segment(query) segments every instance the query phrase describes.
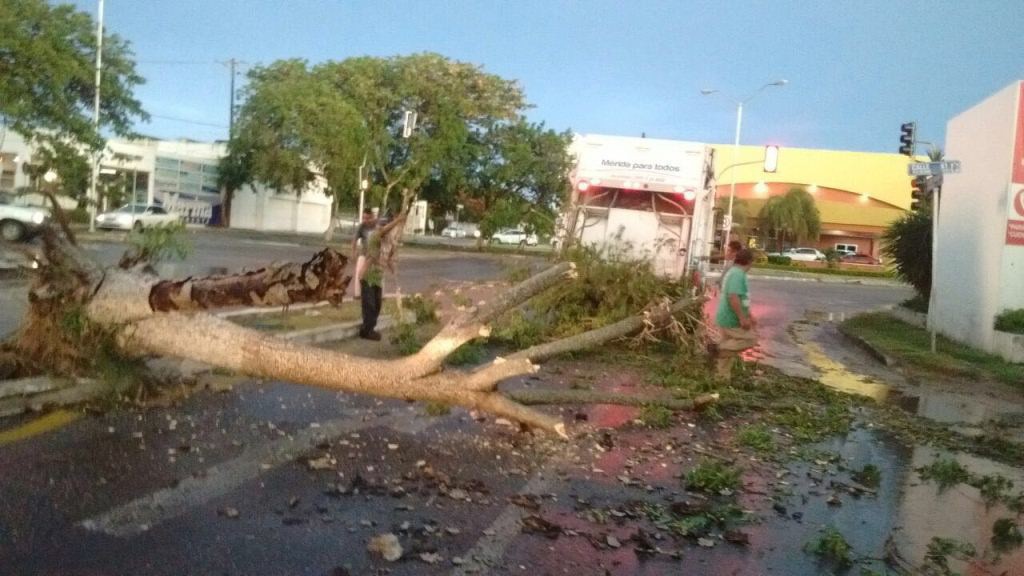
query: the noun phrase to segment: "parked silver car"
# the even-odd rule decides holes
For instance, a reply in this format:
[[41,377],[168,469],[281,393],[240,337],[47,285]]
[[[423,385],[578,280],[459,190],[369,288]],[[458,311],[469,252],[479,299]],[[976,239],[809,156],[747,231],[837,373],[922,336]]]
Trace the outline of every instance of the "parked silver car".
[[96,217],[96,228],[116,230],[140,230],[147,227],[170,224],[176,224],[182,222],[181,215],[169,213],[161,206],[134,203],[125,205],[113,211],[102,213]]

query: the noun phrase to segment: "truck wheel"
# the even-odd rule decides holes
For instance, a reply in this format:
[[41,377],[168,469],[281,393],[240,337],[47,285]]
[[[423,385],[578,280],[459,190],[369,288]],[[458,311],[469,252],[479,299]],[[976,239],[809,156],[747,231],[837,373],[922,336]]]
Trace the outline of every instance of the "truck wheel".
[[25,226],[21,223],[15,220],[5,220],[0,223],[0,237],[9,242],[15,242],[20,240],[25,236],[26,230]]

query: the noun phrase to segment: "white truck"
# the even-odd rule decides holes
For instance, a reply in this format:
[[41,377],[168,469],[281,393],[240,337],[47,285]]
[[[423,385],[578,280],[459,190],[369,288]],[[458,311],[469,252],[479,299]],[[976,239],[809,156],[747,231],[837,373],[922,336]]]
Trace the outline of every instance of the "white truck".
[[714,150],[702,143],[657,139],[593,135],[582,135],[575,138],[570,148],[576,164],[570,175],[573,190],[558,231],[558,241],[579,243],[637,258],[650,259],[656,273],[676,279],[695,272],[705,274],[713,240],[715,191]]

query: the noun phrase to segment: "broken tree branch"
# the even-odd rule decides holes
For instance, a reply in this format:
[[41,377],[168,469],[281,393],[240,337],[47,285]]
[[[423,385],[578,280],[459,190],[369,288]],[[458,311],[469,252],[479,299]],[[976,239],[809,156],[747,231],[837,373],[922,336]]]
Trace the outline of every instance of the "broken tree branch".
[[654,396],[584,390],[545,390],[519,390],[507,392],[506,397],[524,405],[579,404],[607,404],[638,407],[654,405],[676,410],[699,410],[718,401],[719,397],[718,393],[701,395],[691,399],[679,398],[668,396]]
[[558,355],[591,348],[619,338],[625,337],[640,330],[649,324],[658,325],[665,322],[671,316],[684,310],[693,303],[693,299],[686,298],[678,301],[669,306],[659,306],[639,314],[609,325],[548,343],[537,345],[517,352],[508,356],[508,360],[526,359],[533,362],[542,362]]
[[513,308],[564,279],[573,277],[576,273],[574,264],[567,262],[552,266],[500,294],[494,299],[477,307],[473,307],[455,317],[417,353],[402,360],[403,368],[415,376],[423,376],[439,370],[445,358],[465,343],[477,337],[485,337],[489,335],[489,324],[504,312]]

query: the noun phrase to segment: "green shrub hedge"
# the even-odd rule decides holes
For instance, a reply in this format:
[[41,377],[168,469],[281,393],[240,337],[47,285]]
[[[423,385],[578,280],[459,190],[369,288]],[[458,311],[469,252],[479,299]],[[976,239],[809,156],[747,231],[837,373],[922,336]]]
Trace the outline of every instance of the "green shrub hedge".
[[1000,331],[1017,334],[1024,334],[1024,309],[1016,309],[1014,310],[1007,310],[998,315],[995,320],[995,329]]

